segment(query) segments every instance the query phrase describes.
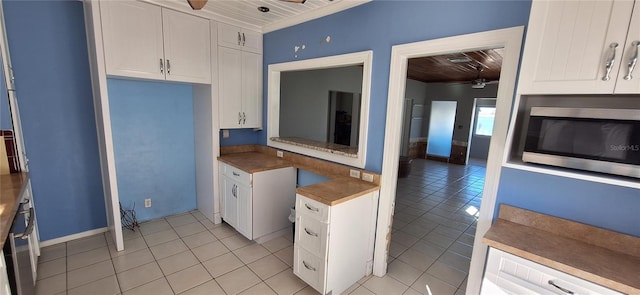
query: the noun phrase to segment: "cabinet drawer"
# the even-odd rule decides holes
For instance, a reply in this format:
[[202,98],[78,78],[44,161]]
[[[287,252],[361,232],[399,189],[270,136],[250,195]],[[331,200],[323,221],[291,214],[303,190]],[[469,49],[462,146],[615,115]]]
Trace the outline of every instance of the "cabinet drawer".
[[310,199],[302,195],[298,194],[296,196],[296,215],[303,214],[314,218],[322,222],[328,222],[329,219],[330,207],[326,205],[316,201]]
[[233,180],[250,186],[251,184],[251,174],[233,166],[223,163],[222,166],[222,171],[223,175],[228,177]]
[[316,290],[323,294],[324,288],[324,275],[325,267],[323,260],[298,246],[294,246],[294,274],[296,275]]
[[327,234],[328,225],[317,220],[305,214],[299,214],[296,219],[296,223],[295,244],[300,246],[319,257],[324,257],[326,252]]

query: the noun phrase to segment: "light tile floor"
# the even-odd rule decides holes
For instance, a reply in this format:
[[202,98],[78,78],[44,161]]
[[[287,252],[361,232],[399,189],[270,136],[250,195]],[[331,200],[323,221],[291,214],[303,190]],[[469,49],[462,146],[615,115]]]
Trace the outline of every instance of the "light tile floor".
[[[257,244],[244,238],[226,224],[213,225],[198,210],[143,223],[139,231],[125,230],[125,250],[117,253],[107,233],[42,248],[38,272],[36,294],[154,294],[318,294],[292,273],[293,247],[291,234],[276,238],[263,244]],[[479,207],[485,169],[480,165],[457,166],[417,159],[408,178],[398,179],[398,187],[388,270],[388,274],[382,278],[371,276],[362,279],[344,293],[353,294],[427,294],[425,285],[429,284],[433,294],[463,294],[465,287],[475,229],[475,219],[465,211],[468,206]]]

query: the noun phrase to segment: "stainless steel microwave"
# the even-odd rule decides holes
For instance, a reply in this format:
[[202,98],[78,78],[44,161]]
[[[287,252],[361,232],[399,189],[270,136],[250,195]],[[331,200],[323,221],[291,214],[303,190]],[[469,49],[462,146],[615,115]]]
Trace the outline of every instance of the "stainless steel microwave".
[[523,156],[523,161],[533,163],[576,169],[640,178],[640,109],[569,108],[549,107],[532,107],[527,128]]

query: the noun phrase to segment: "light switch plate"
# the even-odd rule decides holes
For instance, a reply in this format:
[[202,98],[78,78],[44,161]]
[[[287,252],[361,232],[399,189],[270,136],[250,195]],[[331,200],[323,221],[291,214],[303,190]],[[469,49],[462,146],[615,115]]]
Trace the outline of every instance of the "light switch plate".
[[223,131],[222,129],[222,137],[225,138],[229,138],[230,136],[229,131],[228,129],[224,129]]
[[279,151],[279,149],[276,153],[277,157],[282,158],[283,156],[283,151]]
[[360,171],[352,169],[350,171],[350,177],[356,178],[360,178]]
[[362,176],[362,180],[370,182],[373,182],[373,175],[368,173],[363,173]]

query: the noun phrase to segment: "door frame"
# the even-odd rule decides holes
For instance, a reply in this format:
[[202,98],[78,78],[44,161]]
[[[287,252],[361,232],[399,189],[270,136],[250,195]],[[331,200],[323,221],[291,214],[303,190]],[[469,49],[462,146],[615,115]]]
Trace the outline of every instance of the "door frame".
[[382,177],[377,222],[373,274],[380,277],[386,274],[388,251],[390,245],[391,229],[395,200],[396,184],[400,151],[400,139],[402,131],[402,114],[404,106],[404,100],[408,59],[412,58],[493,48],[504,48],[504,53],[498,90],[494,131],[491,141],[486,171],[487,179],[485,183],[474,243],[467,286],[467,293],[479,293],[488,247],[482,243],[482,237],[488,230],[493,219],[498,187],[512,104],[514,99],[516,80],[524,30],[523,26],[509,28],[398,45],[392,47],[390,65],[389,84],[383,156]]

